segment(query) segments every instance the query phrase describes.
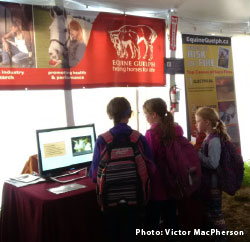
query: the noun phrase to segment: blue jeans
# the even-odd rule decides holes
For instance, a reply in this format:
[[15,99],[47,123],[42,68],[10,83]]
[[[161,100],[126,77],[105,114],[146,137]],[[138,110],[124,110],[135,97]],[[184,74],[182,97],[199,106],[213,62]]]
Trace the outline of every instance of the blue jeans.
[[28,62],[29,57],[27,53],[22,53],[24,52],[19,51],[17,47],[10,44],[9,45],[10,49],[10,53],[5,50],[5,48],[3,48],[2,57],[2,63],[8,65],[12,63],[19,64],[24,64]]

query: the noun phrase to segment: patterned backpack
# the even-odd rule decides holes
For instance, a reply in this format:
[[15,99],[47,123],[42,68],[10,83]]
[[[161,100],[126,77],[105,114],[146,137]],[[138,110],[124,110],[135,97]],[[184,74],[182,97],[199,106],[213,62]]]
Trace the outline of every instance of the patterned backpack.
[[149,185],[150,187],[149,178],[144,157],[141,151],[142,149],[138,143],[141,134],[137,131],[133,130],[130,136],[117,142],[117,138],[109,131],[101,135],[106,143],[106,146],[101,154],[100,160],[97,173],[97,199],[102,211],[108,208],[118,207],[122,205],[133,206],[138,206],[145,205],[148,199],[149,193]]
[[[217,172],[219,179],[220,188],[225,192],[230,195],[235,195],[236,191],[240,189],[242,183],[244,172],[244,164],[242,156],[238,153],[236,148],[232,142],[228,141],[221,141],[221,151],[220,164],[218,168],[217,167]],[[219,137],[219,136],[215,134],[211,134],[208,138],[206,142],[207,142],[205,146],[205,153],[207,156],[208,152],[208,147],[210,140],[214,137]]]

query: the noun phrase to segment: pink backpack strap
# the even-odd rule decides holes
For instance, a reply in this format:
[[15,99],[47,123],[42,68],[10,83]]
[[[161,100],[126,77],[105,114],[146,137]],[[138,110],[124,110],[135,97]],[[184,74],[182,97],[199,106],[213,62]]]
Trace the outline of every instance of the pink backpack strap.
[[113,136],[111,132],[109,131],[106,132],[102,134],[101,135],[101,136],[107,144],[110,144],[113,140]]
[[133,143],[137,143],[141,135],[138,131],[134,130],[132,130],[132,132],[130,136],[130,141]]

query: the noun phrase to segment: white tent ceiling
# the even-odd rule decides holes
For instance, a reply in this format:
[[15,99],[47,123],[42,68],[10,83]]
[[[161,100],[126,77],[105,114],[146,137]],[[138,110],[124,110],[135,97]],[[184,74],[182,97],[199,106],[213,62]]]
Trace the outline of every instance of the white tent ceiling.
[[203,33],[212,34],[210,33],[229,35],[243,33],[250,33],[250,0],[42,0],[15,0],[9,2],[25,3],[39,5],[61,5],[66,8],[86,10],[90,10],[103,11],[104,7],[108,11],[118,11],[121,13],[147,16],[168,19],[170,9],[175,9],[175,13],[179,18],[179,29],[183,32],[190,32],[199,34]]
[[124,12],[133,11],[147,11],[158,16],[164,16],[168,10],[172,8],[176,9],[179,16],[184,18],[188,18],[199,19],[210,21],[229,22],[247,22],[250,17],[250,0],[136,0],[93,0],[95,1],[87,0],[77,0],[71,2],[78,2],[86,4],[91,6],[103,6],[118,9]]

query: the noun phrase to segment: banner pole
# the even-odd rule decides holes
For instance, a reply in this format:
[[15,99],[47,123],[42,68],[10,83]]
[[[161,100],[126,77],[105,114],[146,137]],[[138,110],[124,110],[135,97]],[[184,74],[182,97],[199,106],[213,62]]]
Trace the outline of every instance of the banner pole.
[[[65,106],[66,118],[67,126],[75,126],[74,115],[73,107],[72,90],[71,83],[71,79],[65,79],[64,86],[64,92]],[[63,8],[64,8],[64,1],[59,0],[55,0],[55,6],[57,6]],[[70,69],[67,70],[70,72]]]
[[136,91],[136,113],[137,125],[137,129],[139,132],[139,91],[137,86]]
[[[175,11],[173,11],[170,9],[168,13],[168,26],[169,36],[169,40],[170,44],[169,42],[170,56],[172,58],[176,58],[176,50],[172,50],[171,45],[171,40],[172,42],[171,38],[172,34],[171,32],[172,28],[172,17],[173,13],[175,16]],[[170,82],[169,89],[168,93],[170,94],[171,88],[176,85],[175,79],[175,75],[174,74],[170,74]],[[169,94],[170,103],[170,107],[172,110],[172,107],[171,98]]]
[[73,107],[72,92],[71,88],[70,90],[64,90],[65,103],[65,107],[66,115],[67,126],[75,126],[74,116]]

